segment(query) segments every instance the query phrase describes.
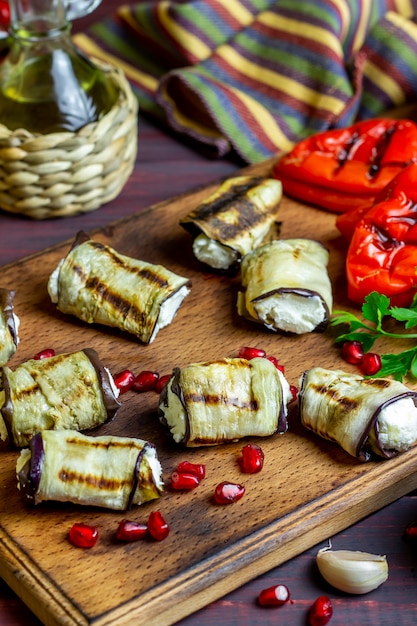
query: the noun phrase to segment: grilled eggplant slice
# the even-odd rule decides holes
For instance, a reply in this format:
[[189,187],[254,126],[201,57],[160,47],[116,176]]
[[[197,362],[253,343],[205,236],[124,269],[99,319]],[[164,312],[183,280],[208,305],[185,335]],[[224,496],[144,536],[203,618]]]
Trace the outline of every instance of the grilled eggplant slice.
[[51,275],[48,284],[48,291],[52,301],[61,312],[74,315],[85,322],[101,324],[129,332],[147,344],[151,343],[160,329],[171,323],[184,299],[189,293],[189,280],[174,273],[160,265],[155,265],[128,257],[120,254],[110,247],[90,239],[85,233],[79,233],[73,247]]
[[300,380],[299,409],[301,424],[326,439],[337,442],[346,452],[362,461],[367,461],[373,458],[390,458],[407,449],[417,440],[417,392],[411,390],[398,381],[381,378],[367,378],[337,370],[333,371],[317,367],[305,372]]
[[14,312],[14,306],[13,304],[15,292],[4,288],[0,288],[0,366],[5,365],[10,359],[16,351],[19,341],[18,331],[19,327],[19,319]]
[[21,451],[16,466],[18,485],[27,504],[36,505],[44,501],[57,501],[108,508],[116,510],[126,510],[135,505],[139,505],[159,497],[163,493],[162,470],[155,447],[150,443],[140,439],[114,436],[88,436],[75,431],[44,431],[34,435],[28,448]]
[[228,270],[238,264],[242,257],[254,249],[264,241],[276,220],[278,208],[282,195],[282,186],[280,181],[269,178],[241,176],[229,179],[219,186],[217,190],[185,217],[179,223],[194,236],[193,251],[197,259],[215,269]]
[[241,358],[224,358],[219,360],[192,364],[182,369],[175,368],[170,380],[161,393],[159,407],[160,421],[168,427],[175,442],[190,447],[213,445],[234,441],[250,436],[268,436],[277,432],[282,433],[287,430],[287,405],[291,398],[290,388],[284,376],[267,358],[256,358],[249,360]]
[[0,394],[0,433],[3,440],[8,439],[10,446],[22,447],[26,446],[36,431],[69,429],[74,430],[87,430],[98,426],[115,416],[120,404],[117,398],[118,393],[110,373],[102,364],[94,350],[88,348],[79,352],[67,353],[40,360],[32,359],[20,365],[13,371],[5,365],[2,369],[4,390]]
[[329,256],[327,251],[321,243],[313,240],[299,238],[295,239],[278,240],[265,244],[244,257],[241,266],[241,279],[242,291],[238,292],[237,308],[240,315],[263,325],[270,330],[298,334],[302,334],[314,331],[323,332],[328,325],[333,303],[331,284],[327,270]]

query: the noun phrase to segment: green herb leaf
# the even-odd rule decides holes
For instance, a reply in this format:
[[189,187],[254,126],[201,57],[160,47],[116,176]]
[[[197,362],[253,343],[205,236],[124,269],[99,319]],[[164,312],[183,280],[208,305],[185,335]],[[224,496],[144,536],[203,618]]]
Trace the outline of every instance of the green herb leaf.
[[369,294],[365,299],[365,301],[362,307],[362,313],[364,318],[374,323],[380,329],[383,318],[389,314],[390,304],[390,299],[384,295],[374,291]]
[[405,322],[405,328],[409,328],[413,327],[417,325],[417,309],[411,309],[396,307],[392,307],[390,310],[392,317],[398,321]]

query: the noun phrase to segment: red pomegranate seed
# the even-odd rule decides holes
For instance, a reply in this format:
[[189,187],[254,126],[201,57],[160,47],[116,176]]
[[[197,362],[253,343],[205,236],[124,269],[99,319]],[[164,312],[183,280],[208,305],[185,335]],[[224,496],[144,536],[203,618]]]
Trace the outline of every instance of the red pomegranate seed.
[[140,392],[144,392],[155,389],[157,383],[160,375],[156,372],[147,370],[142,371],[136,376],[132,386],[133,390]]
[[55,350],[51,348],[47,348],[39,352],[33,356],[34,361],[35,360],[40,360],[48,358],[55,356]]
[[262,449],[258,445],[254,444],[246,444],[242,449],[242,455],[240,459],[240,465],[242,472],[250,474],[256,473],[261,471],[263,467],[264,458],[264,454]]
[[155,540],[160,541],[164,540],[169,534],[170,530],[169,526],[162,515],[159,511],[155,511],[150,513],[148,520],[148,529],[150,533]]
[[361,369],[362,373],[366,376],[372,376],[376,374],[380,370],[382,366],[381,359],[379,355],[375,353],[367,352],[369,353],[364,354],[363,359],[361,365]]
[[262,606],[277,606],[282,605],[289,601],[290,597],[290,593],[286,585],[282,584],[279,584],[274,586],[264,589],[259,593],[258,598],[258,603]]
[[410,543],[417,545],[417,521],[415,521],[411,523],[405,528],[404,535],[404,540]]
[[171,486],[176,490],[185,490],[189,491],[195,488],[200,484],[200,480],[195,474],[189,473],[182,473],[175,471],[173,471],[170,478],[171,482]]
[[148,533],[148,528],[146,524],[142,524],[137,522],[124,519],[119,524],[118,528],[116,532],[116,538],[121,541],[125,541],[130,542],[139,540],[145,537]]
[[161,393],[164,388],[167,384],[171,378],[171,375],[163,375],[165,376],[161,376],[156,383],[155,388],[155,390],[159,393]]
[[72,544],[77,547],[84,548],[89,548],[93,547],[96,543],[98,539],[98,529],[95,527],[87,524],[81,523],[75,523],[71,528],[69,532],[69,539]]
[[246,347],[241,347],[238,354],[239,357],[242,358],[249,360],[253,358],[258,358],[256,357],[265,358],[266,354],[265,350],[260,349],[251,347],[248,347],[244,346]]
[[290,392],[292,396],[292,398],[290,402],[292,402],[296,400],[298,395],[298,391],[299,391],[297,387],[293,385],[290,385]]
[[285,373],[285,367],[279,363],[278,359],[276,357],[272,356],[267,356],[266,358],[275,365],[276,368],[283,373]]
[[213,498],[215,503],[221,505],[230,504],[235,502],[242,498],[245,492],[245,488],[242,484],[237,484],[224,481],[217,485],[215,489]]
[[113,376],[114,381],[117,388],[119,389],[120,393],[124,393],[130,390],[135,380],[134,374],[130,370],[126,369]]
[[196,475],[200,481],[205,478],[206,474],[206,468],[204,464],[197,464],[186,461],[183,461],[178,464],[177,468],[177,472],[182,473],[188,473]]
[[345,341],[342,346],[342,356],[347,363],[354,364],[360,364],[362,361],[364,355],[364,351],[362,343],[358,341]]
[[323,595],[318,597],[313,604],[310,609],[309,614],[309,622],[310,626],[325,626],[330,620],[332,616],[333,610],[331,602],[328,597]]

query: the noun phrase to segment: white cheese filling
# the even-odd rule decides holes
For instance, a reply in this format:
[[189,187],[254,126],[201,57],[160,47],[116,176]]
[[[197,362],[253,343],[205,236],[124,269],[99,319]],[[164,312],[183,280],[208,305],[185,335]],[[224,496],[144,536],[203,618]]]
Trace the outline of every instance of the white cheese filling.
[[[162,492],[164,485],[162,478],[163,470],[160,462],[158,458],[156,449],[152,447],[148,447],[146,451],[146,458],[152,473],[152,478],[155,485],[158,490]],[[135,494],[133,497],[132,502],[134,504],[142,504],[144,501],[141,492],[141,488],[139,484]]]
[[149,341],[151,343],[159,331],[171,323],[181,305],[186,296],[190,293],[190,289],[185,285],[183,285],[161,304],[158,318]]
[[235,263],[238,257],[238,252],[229,247],[222,244],[208,237],[202,233],[196,237],[193,243],[193,253],[198,260],[216,269],[221,269],[226,270],[234,263]]
[[285,411],[285,416],[287,413],[287,405],[291,402],[293,398],[291,390],[290,385],[285,377],[281,371],[277,369],[277,372],[281,383],[283,399],[283,407]]
[[280,330],[300,334],[311,332],[321,323],[323,322],[326,316],[326,310],[320,297],[314,295],[306,297],[290,293],[283,294],[275,294],[260,300],[254,304],[257,314],[266,327],[272,330]]
[[[378,418],[379,440],[385,449],[392,449],[400,451],[406,451],[417,439],[417,410],[411,398],[403,398],[389,405],[382,410]],[[375,444],[370,436],[370,440],[371,446]]]
[[172,377],[167,386],[167,399],[168,411],[163,403],[161,403],[160,408],[164,415],[173,438],[176,443],[180,443],[183,442],[186,434],[187,420],[186,411],[178,396],[172,391],[172,384],[173,380]]

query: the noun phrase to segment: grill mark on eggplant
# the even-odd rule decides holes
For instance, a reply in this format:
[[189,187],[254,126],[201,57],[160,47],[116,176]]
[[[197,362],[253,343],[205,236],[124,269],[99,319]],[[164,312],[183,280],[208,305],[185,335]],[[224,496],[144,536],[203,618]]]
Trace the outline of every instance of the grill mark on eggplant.
[[311,388],[315,390],[317,394],[322,396],[327,397],[329,402],[331,401],[336,402],[341,406],[347,411],[353,410],[360,404],[355,399],[340,395],[335,389],[326,385],[315,384],[311,384]]
[[152,271],[149,267],[143,268],[134,268],[129,264],[127,263],[109,247],[96,241],[90,240],[89,245],[99,251],[104,251],[113,264],[126,271],[132,274],[135,274],[141,278],[157,285],[161,288],[166,288],[169,284],[167,280],[163,278],[156,272]]
[[[124,263],[119,263],[120,266],[130,274],[134,274],[143,279],[153,284],[157,285],[161,288],[165,288],[169,285],[168,281],[157,273],[152,271],[149,267],[143,268],[134,268]],[[71,269],[85,282],[87,287],[96,288],[101,292],[106,289],[106,285],[100,281],[98,277],[94,276],[89,276],[86,274],[81,266],[75,264],[71,264]]]
[[40,392],[40,388],[37,382],[36,381],[29,387],[16,391],[14,395],[14,401],[21,401],[27,398],[30,398],[30,396],[35,395]]
[[[138,320],[142,326],[146,326],[146,311],[132,305],[132,302],[122,297],[117,293],[109,289],[107,285],[101,281],[95,276],[87,277],[80,266],[73,265],[71,269],[81,277],[84,282],[86,289],[92,293],[99,293],[102,300],[108,302],[114,310],[118,311],[125,319],[129,313],[134,313],[134,318]],[[135,270],[133,273],[130,268],[130,272],[151,283],[157,284],[159,288],[165,288],[169,285],[167,281],[148,269]]]
[[78,484],[83,486],[83,487],[95,489],[105,489],[111,491],[116,492],[122,489],[127,485],[130,485],[130,480],[107,479],[102,476],[95,476],[91,474],[84,474],[62,468],[58,475],[58,479],[62,482],[69,484]]
[[242,410],[257,411],[259,407],[257,400],[251,400],[248,402],[241,402],[238,397],[232,398],[219,394],[208,395],[193,393],[188,393],[183,396],[186,403],[200,404],[210,405],[214,406],[218,405],[234,407]]
[[[244,183],[232,185],[213,200],[202,203],[184,219],[180,220],[181,225],[195,235],[201,232],[201,224],[209,223],[212,233],[216,233],[223,241],[233,240],[237,232],[247,231],[265,221],[266,216],[265,211],[261,210],[256,203],[247,197],[248,192],[262,183],[264,179],[260,177],[255,177]],[[223,217],[224,212],[229,215],[227,222]]]
[[92,440],[85,441],[84,439],[73,437],[65,439],[68,445],[84,446],[87,448],[101,448],[108,449],[109,447],[114,448],[134,448],[141,452],[142,448],[137,445],[136,442],[128,441],[127,442],[121,441],[116,441],[112,440],[108,442],[103,442],[98,440],[90,441]]
[[212,201],[207,203],[203,202],[194,214],[201,219],[209,219],[215,213],[229,211],[230,206],[234,206],[242,201],[247,202],[245,196],[249,190],[253,188],[262,182],[262,177],[252,179],[246,183],[231,185],[227,192],[223,192],[219,197]]

